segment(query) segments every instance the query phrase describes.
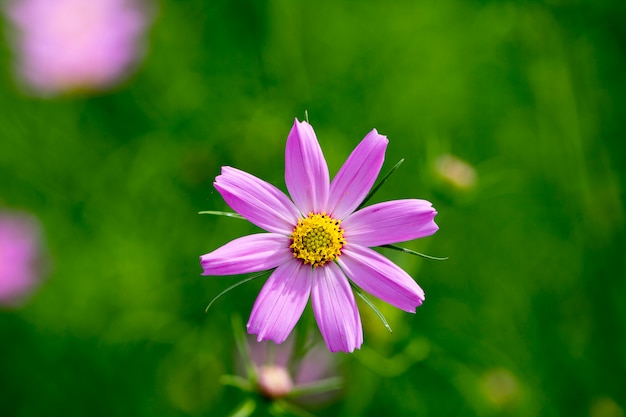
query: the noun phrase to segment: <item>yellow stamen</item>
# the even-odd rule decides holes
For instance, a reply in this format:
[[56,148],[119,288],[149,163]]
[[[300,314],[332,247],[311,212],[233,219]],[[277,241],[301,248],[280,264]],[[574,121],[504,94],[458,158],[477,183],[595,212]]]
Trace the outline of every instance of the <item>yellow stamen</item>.
[[290,247],[293,251],[294,258],[302,259],[305,264],[310,264],[314,267],[321,266],[338,258],[345,243],[343,236],[344,231],[340,226],[340,221],[332,218],[324,212],[320,213],[309,213],[307,217],[299,219],[297,224],[291,236],[292,242]]

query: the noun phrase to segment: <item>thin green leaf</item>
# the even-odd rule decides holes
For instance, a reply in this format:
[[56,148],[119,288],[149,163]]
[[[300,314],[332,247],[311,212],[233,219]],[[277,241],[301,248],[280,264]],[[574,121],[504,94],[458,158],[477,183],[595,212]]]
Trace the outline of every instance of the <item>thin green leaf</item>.
[[215,301],[228,292],[237,287],[250,281],[260,277],[266,274],[267,274],[268,271],[263,271],[263,272],[253,275],[242,280],[232,285],[221,292],[215,297],[213,298],[207,306],[205,310],[205,314],[209,309]]
[[273,402],[269,408],[269,412],[271,416],[278,417],[314,417],[316,416],[303,409],[294,404],[288,402],[281,399],[278,399]]
[[357,286],[354,283],[350,282],[350,284],[358,296],[365,301],[365,302],[375,313],[379,318],[390,333],[392,333],[392,330],[384,316],[380,311],[367,297],[363,291]]
[[362,203],[361,203],[357,209],[358,210],[364,207],[365,205],[373,196],[387,180],[392,173],[404,162],[404,159],[401,159],[400,161],[393,166],[390,170],[380,181],[366,196]]
[[308,110],[305,110],[305,119],[308,124],[309,122]]
[[234,212],[213,211],[201,211],[197,213],[199,214],[203,214],[216,215],[240,219],[244,219],[245,221],[245,218],[239,214]]
[[432,260],[443,261],[449,259],[448,257],[437,257],[429,255],[428,255],[418,252],[405,248],[394,245],[381,245],[381,247],[387,248],[414,255],[422,257],[428,259]]
[[288,398],[293,398],[298,397],[304,395],[308,395],[327,392],[338,389],[342,388],[343,384],[343,379],[340,377],[333,377],[306,384],[298,385],[291,390],[287,395]]
[[240,376],[234,375],[222,375],[220,378],[220,383],[223,385],[232,386],[238,388],[243,391],[248,392],[252,392],[253,388],[248,380]]
[[247,417],[251,416],[254,412],[256,408],[256,403],[253,398],[248,398],[241,403],[235,410],[229,414],[229,417]]

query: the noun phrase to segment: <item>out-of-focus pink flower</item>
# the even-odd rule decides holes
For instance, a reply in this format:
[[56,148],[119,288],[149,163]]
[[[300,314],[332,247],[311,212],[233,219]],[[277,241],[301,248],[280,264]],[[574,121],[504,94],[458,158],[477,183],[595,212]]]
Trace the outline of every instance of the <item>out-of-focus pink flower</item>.
[[149,18],[143,0],[9,0],[4,9],[12,24],[11,38],[14,44],[18,74],[29,87],[45,95],[67,92],[99,90],[110,87],[124,78],[143,54],[143,37]]
[[26,214],[0,210],[0,306],[15,307],[23,303],[39,284],[41,277],[41,259],[42,251],[40,226],[36,219]]
[[[338,373],[336,357],[313,339],[301,340],[302,346],[296,346],[295,336],[289,337],[284,343],[277,345],[269,341],[256,342],[252,337],[247,338],[240,332],[237,338],[237,354],[236,366],[238,375],[223,375],[221,379],[222,384],[235,387],[250,395],[237,409],[249,411],[244,415],[249,415],[258,407],[263,415],[283,415],[284,410],[290,410],[289,415],[311,415],[300,407],[319,408],[337,398],[343,386],[343,379]],[[235,333],[239,332],[240,327],[235,325]],[[231,415],[243,415],[234,411]]]
[[290,392],[293,387],[293,383],[288,371],[287,368],[274,365],[261,365],[258,369],[258,384],[261,392],[266,396],[270,398],[279,398],[284,396]]
[[252,338],[248,338],[248,346],[252,362],[257,375],[257,388],[261,394],[271,399],[286,397],[297,403],[304,404],[326,402],[335,397],[342,384],[342,379],[338,376],[336,358],[319,343],[313,345],[301,359],[294,358],[294,338],[290,337],[281,346],[268,341],[257,342]]

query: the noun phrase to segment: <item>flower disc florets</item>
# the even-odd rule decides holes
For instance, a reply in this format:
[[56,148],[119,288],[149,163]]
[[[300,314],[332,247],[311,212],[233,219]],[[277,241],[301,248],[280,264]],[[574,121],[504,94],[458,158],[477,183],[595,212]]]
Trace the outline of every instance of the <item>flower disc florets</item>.
[[343,236],[344,232],[340,225],[340,221],[329,216],[324,212],[320,213],[309,213],[307,217],[299,219],[297,224],[291,236],[292,242],[290,247],[293,251],[294,258],[302,259],[305,264],[310,264],[314,267],[322,266],[328,262],[333,261],[338,258],[345,243]]

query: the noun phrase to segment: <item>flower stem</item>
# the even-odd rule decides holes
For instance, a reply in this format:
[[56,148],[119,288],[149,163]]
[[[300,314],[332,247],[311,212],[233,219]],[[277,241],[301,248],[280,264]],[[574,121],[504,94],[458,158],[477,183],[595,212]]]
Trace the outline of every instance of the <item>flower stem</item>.
[[241,403],[228,417],[247,417],[251,416],[254,412],[256,408],[256,402],[252,398],[248,398]]

